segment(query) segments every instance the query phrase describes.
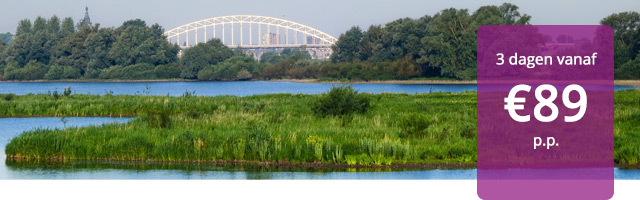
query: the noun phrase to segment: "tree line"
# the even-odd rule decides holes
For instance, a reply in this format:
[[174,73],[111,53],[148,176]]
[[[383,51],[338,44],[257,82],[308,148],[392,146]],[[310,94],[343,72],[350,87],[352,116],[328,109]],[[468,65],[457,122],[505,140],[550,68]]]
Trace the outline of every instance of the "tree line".
[[[163,34],[164,30],[159,24],[148,25],[140,19],[126,21],[120,27],[101,28],[99,24],[91,26],[83,22],[75,24],[71,18],[60,19],[55,16],[48,19],[38,17],[32,22],[26,19],[19,22],[13,41],[9,43],[1,42],[8,34],[4,34],[0,42],[0,75],[3,80],[110,79],[164,79],[173,78],[207,80],[240,80],[289,78],[294,79],[348,80],[437,79],[476,80],[476,31],[482,25],[529,25],[531,16],[521,13],[516,5],[505,3],[499,6],[484,6],[472,12],[466,9],[449,8],[417,19],[403,18],[381,25],[372,25],[365,30],[355,26],[343,33],[332,47],[333,53],[328,61],[313,60],[304,47],[285,49],[281,51],[264,53],[258,61],[241,49],[231,49],[216,38],[183,50],[179,57],[180,47],[168,42]],[[636,12],[622,12],[605,17],[600,23],[611,26],[615,31],[615,73],[617,79],[640,79],[640,15]],[[569,43],[571,38],[555,38]]]
[[[483,25],[528,25],[531,18],[528,14],[520,14],[516,5],[505,3],[499,6],[484,6],[471,13],[466,9],[458,9],[452,8],[443,10],[432,16],[425,16],[417,19],[405,18],[388,23],[384,26],[372,25],[365,32],[358,27],[353,27],[340,36],[339,40],[333,48],[334,52],[331,57],[331,61],[346,70],[335,78],[358,79],[398,79],[421,78],[444,78],[462,80],[476,80],[476,67],[476,38],[477,29]],[[615,79],[640,79],[640,14],[636,12],[623,12],[608,16],[601,20],[600,24],[611,26],[615,33]],[[561,35],[554,39],[559,43],[573,43],[572,38]]]
[[48,19],[41,17],[36,18],[33,23],[27,19],[20,21],[15,34],[15,38],[11,45],[4,47],[0,67],[4,80],[74,79],[121,78],[143,78],[159,76],[164,76],[163,73],[155,73],[165,70],[178,69],[177,64],[179,47],[168,43],[163,35],[164,29],[157,24],[147,26],[145,22],[139,19],[126,21],[118,28],[101,28],[99,24],[92,26],[83,22],[76,24],[70,17],[60,20],[56,15]]

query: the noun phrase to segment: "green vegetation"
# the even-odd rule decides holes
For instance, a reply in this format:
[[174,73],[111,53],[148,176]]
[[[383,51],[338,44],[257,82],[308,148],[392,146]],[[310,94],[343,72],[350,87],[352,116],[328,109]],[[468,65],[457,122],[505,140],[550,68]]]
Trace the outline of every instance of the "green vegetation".
[[180,63],[182,67],[181,76],[183,78],[190,79],[194,79],[198,77],[199,71],[205,67],[209,66],[214,65],[227,59],[233,56],[233,51],[224,45],[220,40],[214,39],[197,45],[184,51],[184,54],[181,59]]
[[616,92],[615,97],[615,132],[614,130],[615,138],[615,163],[619,164],[636,165],[636,166],[640,165],[640,90],[626,90]]
[[[337,63],[344,62],[350,63],[354,66],[363,66],[361,74],[379,71],[377,75],[371,76],[375,79],[407,79],[417,77],[439,77],[454,78],[460,80],[476,80],[476,31],[482,25],[516,25],[529,24],[530,16],[518,13],[518,7],[512,4],[505,3],[500,6],[484,6],[470,14],[468,10],[451,8],[443,10],[432,16],[428,15],[417,19],[405,18],[396,20],[383,26],[370,26],[367,31],[363,31],[358,27],[354,27],[340,36],[339,40],[333,48],[332,61]],[[367,80],[371,78],[366,76],[346,77]],[[373,69],[365,68],[365,65],[375,66],[382,65]],[[357,67],[349,71],[358,71]]]
[[640,22],[640,13],[636,12],[623,12],[621,13],[613,14],[601,20],[600,24],[611,26],[615,32],[615,48],[614,46],[615,60],[614,62],[616,79],[640,79]]
[[[329,94],[315,95],[274,94],[243,97],[226,96],[202,97],[187,92],[182,97],[153,96],[73,95],[0,95],[0,116],[6,117],[19,116],[139,116],[127,124],[109,124],[95,127],[75,128],[68,127],[60,130],[38,130],[26,132],[11,140],[6,149],[6,154],[11,158],[19,160],[145,160],[168,161],[234,161],[288,163],[316,163],[346,165],[377,165],[441,163],[472,164],[476,162],[476,96],[474,92],[456,93],[406,94],[358,94],[347,87],[341,87],[329,93],[340,93],[352,100],[333,98]],[[615,120],[615,163],[625,165],[640,165],[640,90],[616,91]],[[352,110],[351,119],[345,122],[344,115],[318,115],[317,106],[329,101],[350,102],[343,105],[363,105],[352,99],[369,99],[370,107],[364,111]],[[332,106],[345,108],[339,103]]]
[[14,36],[10,33],[8,32],[6,33],[0,33],[0,40],[4,43],[8,44],[12,42],[12,37]]
[[253,58],[245,56],[234,56],[217,64],[206,67],[198,72],[198,80],[213,80],[217,81],[224,80],[249,80],[255,77],[259,76],[261,69],[262,69],[258,62],[256,62]]
[[[0,116],[139,116],[127,124],[109,124],[97,127],[73,128],[58,130],[37,130],[25,133],[13,139],[6,149],[9,158],[82,160],[90,159],[185,161],[230,160],[265,161],[285,163],[322,163],[348,165],[383,165],[409,163],[463,163],[472,164],[475,160],[475,93],[463,93],[459,94],[441,93],[412,95],[404,94],[354,94],[347,86],[333,90],[342,92],[349,97],[370,99],[370,107],[364,112],[356,110],[343,112],[353,112],[351,121],[344,123],[341,117],[328,115],[324,117],[318,116],[310,108],[326,96],[281,94],[240,97],[227,96],[213,97],[202,97],[190,95],[179,97],[151,96],[74,95],[54,97],[50,95],[27,95],[14,97],[12,101],[0,101]],[[417,129],[403,127],[401,120],[410,117],[411,113],[427,116],[437,122],[421,130],[422,136],[400,137],[405,129]],[[360,100],[352,101],[341,99],[341,101],[352,102],[362,105]]]
[[313,106],[312,109],[315,114],[322,117],[331,116],[342,116],[346,115],[350,116],[357,113],[362,114],[366,113],[370,105],[370,100],[363,94],[358,94],[357,91],[352,88],[352,86],[339,86],[337,87],[332,87],[328,93],[319,97],[316,102]]
[[[491,5],[481,7],[474,11],[451,8],[415,19],[403,18],[381,25],[372,25],[365,30],[354,26],[341,35],[333,47],[330,61],[313,60],[304,46],[265,53],[260,58],[260,62],[249,61],[253,57],[239,48],[231,49],[216,39],[186,49],[178,56],[180,50],[177,45],[168,43],[163,35],[164,29],[157,24],[148,26],[140,19],[126,21],[118,28],[100,28],[98,23],[92,27],[81,21],[76,28],[71,18],[60,19],[54,16],[49,19],[38,17],[33,22],[25,19],[18,23],[14,40],[6,41],[12,34],[0,34],[0,80],[113,79],[195,79],[199,80],[304,79],[353,81],[427,79],[476,80],[476,30],[483,25],[518,25],[529,24],[531,16],[519,12],[518,6],[508,3],[499,6]],[[617,79],[640,79],[640,19],[639,12],[624,12],[611,15],[601,20],[601,24],[611,26],[615,31],[615,74]],[[580,41],[564,36],[547,39],[560,43],[571,43]]]
[[[4,43],[0,41],[0,72],[3,80],[29,80],[86,79],[139,79],[174,78],[181,69],[170,66],[176,64],[178,59],[179,46],[168,43],[163,33],[164,29],[157,24],[147,26],[145,22],[139,19],[127,21],[117,28],[100,28],[99,24],[92,26],[85,23],[79,23],[77,29],[71,17],[61,21],[56,15],[48,19],[39,16],[32,22],[27,19],[20,21],[16,31],[15,40],[9,45],[5,47]],[[172,75],[168,77],[164,74]]]

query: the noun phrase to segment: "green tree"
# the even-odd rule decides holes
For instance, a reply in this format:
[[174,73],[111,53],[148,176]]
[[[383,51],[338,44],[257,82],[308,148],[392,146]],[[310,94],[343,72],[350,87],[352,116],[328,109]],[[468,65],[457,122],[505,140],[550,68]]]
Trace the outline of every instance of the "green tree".
[[34,20],[33,27],[33,32],[38,32],[45,31],[47,28],[47,20],[44,18],[40,16],[39,16]]
[[518,6],[508,3],[504,3],[500,6],[493,6],[495,5],[483,6],[481,7],[473,13],[473,17],[475,22],[479,25],[527,25],[532,17],[526,14],[521,15],[518,10]]
[[275,52],[269,51],[271,52],[266,52],[261,55],[260,59],[260,63],[267,64],[274,64],[282,60],[283,59],[281,55],[276,52]]
[[358,48],[361,58],[361,60],[367,60],[374,57],[374,54],[377,54],[377,50],[378,50],[383,47],[381,45],[382,38],[385,33],[385,29],[378,25],[377,26],[371,25],[368,29],[363,35],[362,39],[361,44]]
[[513,4],[507,3],[503,3],[499,8],[502,14],[504,20],[504,24],[509,25],[528,25],[531,18],[532,17],[526,14],[522,15],[518,12],[519,7]]
[[378,55],[374,55],[372,60],[376,61],[391,60],[391,61],[403,58],[408,55],[412,57],[418,57],[419,54],[424,47],[420,44],[420,40],[427,34],[427,26],[431,20],[431,17],[426,16],[416,20],[409,18],[398,19],[385,25],[385,31],[382,37],[381,44],[382,42],[382,48],[377,50]]
[[19,69],[18,63],[14,61],[10,62],[8,62],[4,68],[2,73],[3,75],[2,80],[16,80],[17,77],[15,71]]
[[2,40],[3,41],[5,45],[13,43],[12,42],[13,35],[11,33],[7,32],[8,33],[0,33],[0,40]]
[[451,77],[459,79],[476,79],[476,73],[475,61],[476,57],[476,35],[477,25],[474,24],[471,17],[466,9],[459,9],[450,8],[442,11],[433,16],[433,20],[429,25],[429,36],[422,39],[422,43],[425,47],[422,57],[428,62],[430,66],[440,69],[442,77]]
[[80,71],[82,76],[84,75],[88,62],[89,52],[84,44],[90,34],[96,31],[98,27],[83,26],[78,29],[78,31],[64,38],[55,48],[52,55],[53,58],[52,65],[69,66],[74,68]]
[[333,53],[331,56],[331,61],[336,62],[352,61],[355,59],[359,59],[360,55],[358,49],[361,44],[362,36],[363,35],[362,31],[359,27],[355,26],[343,34],[341,34],[338,40],[332,47]]
[[18,66],[17,62],[11,62],[5,69],[5,73],[3,78],[6,80],[36,80],[43,79],[48,70],[47,66],[41,63],[32,60],[23,67]]
[[181,69],[179,64],[177,63],[171,63],[169,64],[156,66],[154,70],[155,74],[155,77],[160,78],[165,78],[163,79],[170,78],[180,78]]
[[[637,12],[623,12],[610,15],[601,20],[600,24],[610,26],[614,31],[614,65],[616,69],[616,78],[632,78],[625,75],[623,70],[617,70],[628,62],[630,62],[640,54],[640,14]],[[635,66],[635,64],[630,64],[626,67]],[[640,77],[634,77],[639,79]]]
[[225,80],[249,80],[258,75],[261,71],[260,65],[253,58],[246,56],[234,56],[217,64],[207,67],[199,71],[198,78],[200,80],[214,81]]
[[2,78],[1,76],[4,72],[4,68],[6,67],[5,60],[6,56],[5,53],[6,45],[2,38],[0,38],[0,81]]
[[[115,42],[117,41],[115,31],[109,28],[104,28],[88,33],[86,39],[84,40],[83,47],[87,53],[86,58],[86,69],[84,75],[87,78],[97,78],[98,71],[109,67],[114,64],[113,60],[109,58],[109,54],[110,50]],[[100,26],[97,23],[96,26]]]
[[357,93],[359,92],[351,87],[353,86],[346,86],[342,85],[337,87],[332,87],[329,92],[317,98],[316,102],[312,105],[312,109],[315,114],[321,117],[332,116],[350,116],[353,114],[362,114],[366,112],[370,106],[370,100],[366,96]]
[[300,48],[285,48],[280,54],[283,58],[284,59],[292,59],[296,60],[305,59],[311,59],[311,55],[308,52],[304,47]]
[[45,31],[45,29],[39,29],[39,31],[31,33],[26,33],[16,36],[14,43],[11,47],[7,52],[8,59],[18,62],[20,66],[26,65],[29,61],[34,60],[38,62],[48,64],[50,60],[50,50],[53,43],[51,39],[50,34]]
[[227,59],[233,56],[233,51],[225,45],[218,39],[213,39],[204,43],[200,43],[193,47],[184,50],[182,56],[179,61],[182,69],[180,77],[188,79],[194,79],[198,78],[198,74],[200,70],[207,66],[214,65]]
[[75,31],[74,22],[72,18],[68,17],[62,21],[60,33],[62,37],[66,37],[74,33]]
[[128,79],[132,80],[147,79],[151,79],[155,78],[155,72],[154,70],[155,66],[147,63],[141,63],[137,64],[124,67],[118,65],[112,66],[109,68],[101,71],[99,78],[104,79]]
[[48,32],[52,33],[56,33],[56,34],[60,32],[60,19],[55,15],[48,20],[47,25]]
[[31,33],[32,28],[31,21],[28,19],[24,19],[19,21],[18,26],[16,30],[16,36],[19,36],[23,34]]
[[629,80],[632,79],[639,79],[640,77],[640,54],[638,54],[638,55],[635,59],[631,60],[628,61],[621,66],[616,69],[615,74],[616,78],[619,79],[625,79]]
[[142,28],[147,27],[146,22],[144,20],[138,19],[132,19],[134,20],[129,20],[124,22],[119,29],[121,29],[121,31],[129,27],[133,26]]
[[[2,52],[3,53],[6,46],[6,44],[2,38],[0,38],[0,56],[3,56]],[[2,61],[4,57],[0,57],[0,61]]]
[[166,41],[166,37],[161,34],[164,30],[159,25],[155,25],[151,27],[144,26],[144,21],[138,19],[125,22],[118,30],[120,32],[109,53],[109,58],[114,60],[114,64],[125,66],[142,63],[146,63],[154,65],[162,65],[177,61],[178,45],[173,45]]
[[50,80],[67,79],[76,79],[81,77],[80,72],[79,70],[73,67],[69,66],[61,66],[55,65],[50,67],[48,72],[45,74],[44,79]]

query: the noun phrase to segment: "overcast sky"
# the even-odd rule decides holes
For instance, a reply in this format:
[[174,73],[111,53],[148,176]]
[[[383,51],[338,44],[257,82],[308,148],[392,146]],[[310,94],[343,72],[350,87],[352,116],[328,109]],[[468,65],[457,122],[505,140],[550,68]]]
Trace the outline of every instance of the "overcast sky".
[[[382,24],[403,17],[417,18],[426,15],[432,15],[445,8],[467,8],[471,12],[483,5],[501,5],[505,0],[496,1],[490,0],[445,0],[438,1],[428,0],[316,0],[312,1],[304,0],[236,0],[232,1],[208,0],[158,0],[152,1],[130,0],[3,0],[0,4],[0,32],[14,32],[19,20],[27,18],[32,20],[38,16],[49,17],[55,14],[61,18],[72,17],[76,22],[84,16],[84,6],[88,5],[91,18],[94,23],[100,23],[102,27],[120,26],[124,20],[139,18],[145,20],[149,24],[158,23],[168,30],[184,24],[202,19],[226,15],[243,14],[261,15],[282,18],[307,25],[337,36],[355,24],[365,29],[372,24]],[[640,0],[535,0],[523,1],[507,1],[515,4],[520,7],[520,12],[532,15],[532,24],[598,24],[601,19],[609,14],[626,11],[640,11]]]

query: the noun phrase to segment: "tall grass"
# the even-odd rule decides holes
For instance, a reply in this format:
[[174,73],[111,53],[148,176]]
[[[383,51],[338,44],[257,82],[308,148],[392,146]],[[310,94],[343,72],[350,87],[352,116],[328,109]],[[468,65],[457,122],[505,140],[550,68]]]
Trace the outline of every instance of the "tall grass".
[[[185,160],[239,160],[308,163],[314,162],[327,163],[374,165],[414,162],[464,162],[471,163],[475,161],[475,137],[465,137],[464,128],[453,128],[460,125],[459,121],[475,118],[475,93],[450,94],[446,93],[412,95],[402,94],[386,94],[370,95],[370,110],[363,114],[353,113],[352,121],[345,125],[339,116],[317,116],[310,108],[316,103],[317,95],[303,95],[281,94],[240,97],[227,96],[213,97],[186,96],[182,97],[147,96],[113,96],[79,95],[61,96],[57,99],[47,95],[30,95],[18,96],[13,101],[0,101],[0,115],[5,116],[139,116],[129,124],[109,124],[97,127],[69,128],[62,130],[38,130],[27,132],[15,138],[6,147],[7,156],[31,159],[77,159],[156,160],[176,161]],[[429,137],[428,132],[408,138],[402,137],[404,129],[401,119],[417,114],[435,118],[449,112],[457,113],[442,121],[440,126],[447,127],[450,141],[442,142],[441,138]],[[355,163],[347,161],[354,156],[358,157]],[[426,108],[424,104],[440,105]]]
[[[96,127],[72,128],[61,130],[37,130],[24,133],[12,139],[6,148],[6,153],[10,158],[86,160],[145,160],[178,161],[237,160],[304,163],[333,163],[351,165],[388,165],[400,163],[476,163],[476,92],[471,92],[457,93],[405,94],[366,94],[371,103],[367,112],[353,115],[352,122],[344,124],[339,116],[317,116],[311,109],[319,95],[274,94],[243,97],[225,96],[211,97],[189,96],[179,97],[122,95],[118,96],[77,95],[63,96],[56,99],[48,95],[26,95],[13,97],[9,102],[0,97],[0,116],[139,116],[128,124],[108,124]],[[615,161],[619,164],[638,164],[640,160],[640,91],[616,91],[615,124]]]
[[640,90],[625,90],[623,91],[619,91],[615,93],[615,125],[614,134],[615,162],[619,164],[640,165]]

